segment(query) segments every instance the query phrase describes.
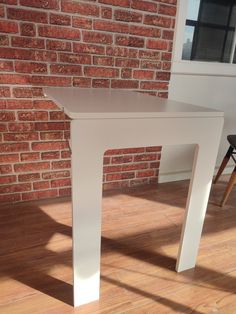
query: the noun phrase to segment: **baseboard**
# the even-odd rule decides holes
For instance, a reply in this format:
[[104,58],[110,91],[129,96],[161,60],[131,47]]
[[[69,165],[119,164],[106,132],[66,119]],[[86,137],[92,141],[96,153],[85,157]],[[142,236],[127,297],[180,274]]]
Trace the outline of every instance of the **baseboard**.
[[[187,170],[185,171],[174,172],[168,173],[160,173],[159,176],[158,182],[161,183],[178,181],[190,179],[191,175],[191,170]],[[234,168],[234,166],[229,166],[225,168],[224,173],[225,174],[231,174]],[[215,175],[220,167],[216,167],[214,173]]]

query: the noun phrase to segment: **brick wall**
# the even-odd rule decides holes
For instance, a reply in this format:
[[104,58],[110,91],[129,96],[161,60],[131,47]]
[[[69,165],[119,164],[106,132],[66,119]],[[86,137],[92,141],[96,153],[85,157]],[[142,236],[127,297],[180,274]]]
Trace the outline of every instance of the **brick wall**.
[[[83,1],[49,0],[0,0],[0,132],[0,202],[10,202],[60,196],[70,194],[70,155],[66,139],[69,137],[69,121],[51,100],[44,98],[41,86],[72,86],[90,88],[122,88],[150,93],[167,98],[170,74],[172,43],[176,10],[176,0],[91,0]],[[125,149],[110,150],[104,154],[104,189],[148,183],[157,181],[160,155],[160,147]]]

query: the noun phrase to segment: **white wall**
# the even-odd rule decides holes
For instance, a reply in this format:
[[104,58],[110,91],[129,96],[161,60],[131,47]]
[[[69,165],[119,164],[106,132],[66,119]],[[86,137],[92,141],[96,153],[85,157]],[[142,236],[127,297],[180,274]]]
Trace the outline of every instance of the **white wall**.
[[[169,91],[169,99],[181,101],[224,111],[225,115],[225,122],[218,156],[216,164],[218,167],[228,147],[228,143],[226,139],[227,134],[236,134],[236,77],[230,76],[200,75],[172,73]],[[193,157],[193,146],[177,146],[175,147],[163,147],[162,158],[160,168],[160,182],[163,182],[189,178],[191,172]],[[232,166],[225,170],[229,173],[232,169]]]

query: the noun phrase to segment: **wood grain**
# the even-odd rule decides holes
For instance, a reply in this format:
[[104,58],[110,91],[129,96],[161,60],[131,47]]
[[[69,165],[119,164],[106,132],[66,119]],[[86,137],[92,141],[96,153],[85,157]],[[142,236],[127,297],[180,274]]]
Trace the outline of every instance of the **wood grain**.
[[90,314],[108,313],[143,314],[189,313],[202,314],[236,314],[236,186],[232,191],[224,210],[218,205],[228,179],[223,177],[212,189],[196,268],[178,274],[174,271],[184,209],[187,195],[188,181],[160,184],[156,187],[137,188],[118,192],[105,192],[103,199],[102,247],[101,270],[101,299],[77,309],[72,308],[72,264],[71,215],[71,202],[66,198],[1,206],[0,215],[0,314],[34,313],[43,314],[73,313]]

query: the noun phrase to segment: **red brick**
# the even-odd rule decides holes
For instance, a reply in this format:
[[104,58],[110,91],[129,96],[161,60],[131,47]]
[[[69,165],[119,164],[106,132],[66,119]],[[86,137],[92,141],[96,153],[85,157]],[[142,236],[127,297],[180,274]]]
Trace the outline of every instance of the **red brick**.
[[148,178],[141,178],[143,179],[138,179],[130,180],[130,186],[133,187],[139,186],[146,185],[150,182],[150,179]]
[[158,15],[146,15],[144,18],[144,24],[146,24],[158,26],[168,28],[172,27],[171,26],[171,18],[167,17],[163,17]]
[[82,71],[81,66],[77,65],[66,65],[58,64],[54,64],[50,66],[50,70],[51,74],[55,74],[70,75],[81,75],[82,73]]
[[31,80],[31,84],[37,85],[48,86],[71,86],[71,78],[67,77],[46,76],[45,76],[32,76]]
[[133,156],[131,155],[128,155],[124,156],[120,156],[112,157],[111,162],[113,164],[119,164],[132,162],[133,158]]
[[150,168],[159,168],[160,164],[160,162],[151,162],[150,164]]
[[8,87],[0,87],[0,96],[1,98],[5,98],[10,97],[10,88]]
[[46,170],[50,169],[50,163],[48,162],[35,162],[33,163],[25,163],[15,164],[14,167],[15,172],[28,172],[33,171]]
[[58,191],[56,190],[47,190],[45,191],[41,191],[25,193],[22,193],[22,199],[23,201],[34,200],[41,199],[52,198],[58,196]]
[[8,175],[4,176],[1,176],[0,179],[0,185],[4,184],[8,184],[11,183],[16,182],[16,176],[14,175]]
[[58,108],[54,102],[50,100],[34,100],[33,103],[34,110],[35,109],[41,110],[39,109],[51,110],[58,109]]
[[124,46],[137,47],[141,48],[144,47],[144,39],[142,38],[129,36],[117,36],[116,39],[116,44],[119,45]]
[[52,140],[63,139],[63,132],[59,131],[55,132],[41,132],[40,135],[40,139],[43,140]]
[[157,72],[156,75],[156,80],[163,81],[161,80],[165,81],[169,81],[170,79],[170,72]]
[[108,7],[102,7],[101,10],[101,17],[105,19],[111,19],[112,17],[112,9]]
[[175,33],[171,30],[163,30],[163,33],[162,38],[165,39],[169,40],[173,40],[174,34]]
[[177,4],[177,0],[159,0],[159,2],[160,2],[168,4]]
[[131,89],[135,88],[134,89],[138,88],[139,83],[137,82],[139,81],[133,80],[112,80],[111,83],[111,87],[114,88]]
[[67,26],[71,25],[71,17],[68,15],[57,14],[51,13],[50,16],[50,22],[51,24],[62,25],[67,25]]
[[157,38],[161,36],[161,30],[157,28],[147,27],[144,26],[130,25],[129,32],[131,35],[135,35],[149,37],[153,37]]
[[60,154],[59,151],[56,151],[52,152],[43,152],[41,155],[41,159],[44,160],[51,160],[58,159],[60,158]]
[[168,5],[160,4],[159,7],[158,13],[164,15],[169,15],[175,17],[176,13],[176,8],[177,7]]
[[85,67],[84,70],[84,72],[86,76],[95,77],[108,77],[112,78],[113,77],[117,77],[119,74],[119,70],[114,68],[96,67]]
[[61,158],[66,158],[64,159],[68,158],[71,158],[71,153],[68,149],[67,151],[61,151]]
[[25,141],[38,140],[39,138],[38,133],[34,132],[29,132],[31,133],[8,133],[4,134],[4,140],[10,142],[10,141],[17,142]]
[[92,82],[92,87],[97,88],[109,88],[110,86],[110,80],[106,79],[93,79]]
[[39,11],[35,11],[22,9],[12,8],[8,8],[7,11],[7,15],[9,19],[14,19],[24,21],[28,21],[36,23],[46,23],[48,22],[48,18],[47,13]]
[[31,77],[22,75],[14,74],[1,74],[0,79],[0,83],[5,84],[29,84],[30,82],[30,78]]
[[103,33],[95,32],[84,31],[83,34],[83,41],[85,42],[92,43],[107,44],[111,44],[113,42],[112,35]]
[[139,66],[139,60],[135,59],[121,58],[117,58],[115,62],[115,66],[118,67],[123,67],[138,68]]
[[145,152],[145,148],[141,148],[137,147],[139,148],[131,148],[115,149],[111,149],[106,151],[105,154],[106,155],[115,155],[128,154],[139,153],[143,153]]
[[10,111],[1,111],[0,114],[0,121],[13,121],[17,118],[15,118],[15,113]]
[[63,41],[51,40],[47,40],[46,45],[47,45],[47,49],[51,50],[62,51],[71,51],[72,49],[71,43],[69,42]]
[[162,69],[168,71],[170,71],[171,67],[171,62],[163,62],[162,65]]
[[[146,147],[146,152],[161,152],[162,148],[161,146],[149,146],[151,147]],[[159,160],[160,155],[156,156],[158,157]]]
[[0,162],[1,164],[6,163],[18,162],[19,160],[19,155],[17,154],[1,154],[0,157]]
[[57,59],[57,54],[55,52],[45,51],[33,51],[34,53],[33,60],[38,61],[55,62]]
[[35,59],[35,55],[34,51],[30,50],[20,49],[12,48],[8,48],[2,47],[0,50],[0,58],[12,59],[16,59],[31,60]]
[[79,77],[74,77],[73,80],[73,86],[80,87],[85,87],[83,88],[91,87],[91,81],[93,81],[89,78]]
[[48,120],[48,112],[44,111],[22,111],[18,112],[18,117],[19,121],[37,121]]
[[112,181],[121,180],[130,179],[135,177],[135,173],[133,172],[126,172],[122,173],[112,174],[107,174],[106,176],[106,180],[108,181]]
[[102,57],[94,56],[93,59],[93,63],[94,65],[107,66],[113,66],[114,64],[114,58],[110,57]]
[[95,30],[99,30],[111,32],[122,33],[128,33],[129,31],[129,25],[126,23],[120,23],[108,21],[100,20],[95,20],[93,26]]
[[137,79],[153,79],[154,75],[154,71],[144,70],[134,70],[133,75],[134,78]]
[[7,127],[6,123],[0,123],[0,131],[2,132],[7,131]]
[[71,190],[72,192],[71,188],[62,188],[64,189],[59,189],[59,196],[70,196],[71,194]]
[[6,101],[4,100],[0,100],[0,111],[2,109],[6,109]]
[[141,89],[157,90],[162,89],[168,89],[168,83],[166,82],[141,82]]
[[5,71],[7,72],[12,71],[14,70],[13,66],[13,62],[11,61],[6,61],[2,60],[4,61],[0,61],[0,71]]
[[104,166],[103,168],[103,172],[104,174],[108,173],[119,172],[122,170],[122,166],[120,165],[118,166]]
[[12,173],[12,166],[10,165],[0,165],[0,174],[7,174]]
[[40,131],[57,130],[62,130],[69,129],[69,123],[59,122],[36,122],[35,125],[35,130]]
[[106,49],[106,53],[107,55],[118,56],[123,57],[127,57],[129,56],[129,52],[128,48],[118,47],[107,47]]
[[99,7],[95,5],[83,3],[80,3],[80,1],[76,1],[62,0],[61,6],[61,10],[64,12],[73,13],[77,13],[81,15],[84,15],[99,16]]
[[159,40],[150,39],[146,42],[148,43],[146,44],[148,49],[164,50],[166,50],[168,47],[167,41]]
[[60,169],[71,168],[71,162],[67,160],[63,160],[65,161],[58,161],[52,162],[52,169]]
[[28,36],[32,37],[36,36],[36,29],[35,24],[31,23],[22,23],[20,26],[20,32],[22,36]]
[[10,132],[24,132],[33,131],[35,129],[35,125],[32,123],[27,123],[29,122],[21,123],[18,122],[14,123],[9,123],[8,126]]
[[52,180],[51,182],[51,186],[52,188],[59,187],[70,186],[71,184],[71,179],[69,178],[65,178],[67,179],[62,179]]
[[45,64],[40,63],[28,62],[15,61],[15,71],[21,73],[47,73],[47,65]]
[[67,170],[63,170],[65,171],[60,171],[48,172],[42,173],[42,178],[45,179],[52,179],[61,178],[68,177],[70,176],[70,172]]
[[141,63],[141,68],[148,69],[161,69],[161,67],[162,63],[159,61],[152,61],[142,60]]
[[97,2],[109,5],[124,7],[125,7],[129,8],[130,6],[130,0],[100,0]]
[[79,54],[61,53],[59,55],[59,61],[62,62],[68,63],[83,64],[90,64],[92,63],[92,59],[90,55]]
[[39,181],[37,182],[33,182],[33,189],[36,190],[41,190],[48,189],[50,188],[50,184],[49,181]]
[[163,52],[162,55],[161,59],[167,61],[171,61],[172,54],[167,52]]
[[83,17],[81,17],[73,16],[72,19],[72,26],[75,27],[85,29],[92,29],[92,19],[87,18]]
[[45,26],[43,25],[38,27],[39,36],[44,37],[55,38],[71,40],[80,40],[80,30],[65,27],[57,26]]
[[144,161],[151,161],[156,160],[157,156],[156,152],[155,154],[149,153],[151,154],[142,154],[134,156],[134,160],[135,162]]
[[131,8],[143,11],[156,12],[157,12],[157,4],[149,1],[136,0],[132,0],[131,3]]
[[19,193],[16,193],[12,194],[0,195],[0,202],[3,203],[11,203],[16,202],[21,200],[21,197]]
[[121,71],[121,78],[126,79],[132,78],[132,69],[126,68],[122,68]]
[[1,144],[0,142],[0,149],[1,153],[12,152],[18,152],[25,151],[29,150],[29,143],[12,143],[4,144],[6,143]]
[[143,169],[147,169],[149,165],[147,164],[149,163],[130,163],[132,164],[128,164],[122,165],[122,171],[131,171]]
[[11,193],[27,191],[30,191],[31,189],[31,184],[29,183],[25,183],[23,184],[16,184],[6,185],[0,186],[0,194]]
[[160,52],[156,51],[149,51],[143,50],[139,50],[139,58],[144,59],[160,60]]
[[127,22],[133,22],[137,23],[142,22],[142,14],[140,13],[128,11],[122,10],[115,10],[114,15],[115,20],[117,20]]
[[0,35],[0,46],[8,46],[9,44],[9,37],[5,35]]
[[40,159],[40,154],[38,153],[22,153],[21,155],[20,153],[21,161],[35,161]]
[[61,111],[56,111],[50,112],[50,120],[60,120],[58,121],[64,120],[68,120],[69,118],[64,112],[60,110]]
[[5,33],[17,33],[18,31],[18,24],[15,22],[8,21],[2,20],[0,20],[0,32]]
[[5,15],[5,13],[4,6],[0,6],[0,17],[4,17]]
[[49,0],[51,1],[45,0],[20,0],[20,4],[24,6],[34,7],[38,8],[47,9],[53,9],[58,10],[59,8],[59,1],[57,0]]
[[36,142],[32,143],[32,150],[41,151],[47,151],[58,150],[67,148],[67,142],[58,141],[53,141],[49,142]]
[[19,182],[25,182],[29,181],[31,182],[36,180],[40,180],[40,174],[38,173],[28,173],[26,174],[19,174],[18,177]]
[[92,54],[98,54],[102,55],[105,54],[105,47],[101,46],[87,44],[73,43],[73,51],[76,52]]
[[146,171],[141,171],[137,172],[136,176],[137,178],[146,177],[150,177],[155,175],[155,174],[154,170],[144,170]]
[[44,49],[45,47],[45,43],[43,39],[34,38],[22,37],[12,37],[11,42],[12,46],[14,47],[31,48]]

